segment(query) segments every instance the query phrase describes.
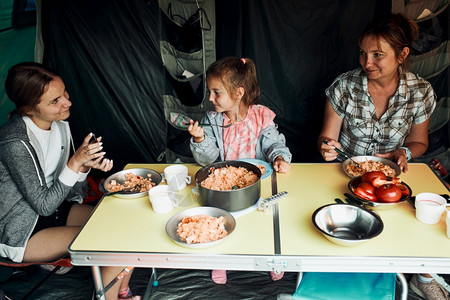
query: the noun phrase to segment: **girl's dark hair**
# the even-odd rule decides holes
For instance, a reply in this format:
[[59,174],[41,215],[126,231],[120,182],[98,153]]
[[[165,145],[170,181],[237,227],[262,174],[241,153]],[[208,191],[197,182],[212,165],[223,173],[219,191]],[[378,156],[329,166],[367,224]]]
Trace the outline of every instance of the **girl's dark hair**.
[[[400,54],[405,47],[411,48],[412,44],[418,37],[418,25],[412,20],[402,14],[391,14],[380,16],[376,18],[368,24],[360,36],[358,42],[360,47],[363,39],[369,36],[373,36],[379,40],[382,39],[389,43],[394,50],[397,58],[400,58]],[[405,57],[402,64],[405,70],[407,62],[407,57]]]
[[260,95],[260,90],[257,78],[255,63],[249,58],[226,57],[218,60],[210,65],[206,72],[206,76],[215,78],[221,81],[233,99],[237,88],[243,87],[245,91],[242,100],[247,107],[251,105],[259,103]]
[[9,69],[5,82],[5,87],[6,93],[9,98],[15,105],[15,110],[9,114],[16,112],[22,115],[26,115],[27,112],[35,108],[39,104],[41,96],[47,91],[49,83],[57,77],[59,77],[56,72],[39,63],[31,62],[24,62],[15,65]]

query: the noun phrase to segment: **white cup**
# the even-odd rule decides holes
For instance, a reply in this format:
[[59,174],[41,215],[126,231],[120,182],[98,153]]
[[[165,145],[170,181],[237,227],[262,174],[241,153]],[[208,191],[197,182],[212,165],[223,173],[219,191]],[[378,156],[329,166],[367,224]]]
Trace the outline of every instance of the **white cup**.
[[186,185],[191,183],[191,176],[188,175],[188,169],[186,166],[177,164],[179,165],[173,165],[169,166],[164,169],[164,178],[169,186],[169,190],[172,191],[178,191],[183,189],[186,188]]
[[447,211],[446,223],[447,227],[447,235],[450,240],[450,212],[448,209]]
[[439,222],[441,218],[443,212],[445,211],[447,203],[445,199],[441,196],[437,194],[431,193],[421,193],[416,195],[415,203],[416,211],[416,218],[423,223],[428,224],[435,224]]
[[159,185],[150,189],[148,193],[151,204],[154,211],[159,214],[163,214],[168,213],[172,211],[174,207],[174,202],[176,201],[174,193],[169,191],[167,185]]

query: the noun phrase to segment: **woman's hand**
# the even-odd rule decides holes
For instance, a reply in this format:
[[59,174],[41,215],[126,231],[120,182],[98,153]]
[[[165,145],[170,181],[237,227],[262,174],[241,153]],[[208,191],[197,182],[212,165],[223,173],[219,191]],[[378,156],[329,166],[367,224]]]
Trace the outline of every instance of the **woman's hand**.
[[111,170],[113,166],[113,161],[109,159],[102,157],[96,158],[98,159],[88,161],[84,166],[87,167],[97,169],[106,172]]
[[376,153],[375,156],[388,159],[393,161],[397,163],[399,166],[401,171],[405,173],[408,171],[408,164],[406,151],[403,149],[397,149],[395,150],[384,154],[378,153]]
[[338,153],[334,150],[335,146],[337,148],[341,148],[341,144],[338,141],[331,139],[327,141],[327,145],[323,142],[321,143],[320,148],[320,152],[322,156],[325,161],[332,161],[336,159],[338,155]]
[[275,171],[281,173],[288,173],[291,167],[289,163],[284,160],[284,159],[280,156],[279,155],[273,163],[273,167]]
[[190,120],[190,124],[188,127],[188,131],[193,137],[194,142],[199,143],[203,141],[205,137],[204,136],[204,132],[202,127],[200,125],[199,127],[199,122],[197,120],[194,124],[193,120]]
[[[96,142],[89,144],[89,141],[92,135],[88,134],[84,139],[81,145],[75,152],[73,156],[68,160],[67,166],[73,171],[77,173],[80,172],[87,172],[89,167],[97,160],[98,160],[97,164],[104,156],[106,152],[99,152],[102,148],[101,137],[97,138]],[[88,162],[93,161],[92,164]]]

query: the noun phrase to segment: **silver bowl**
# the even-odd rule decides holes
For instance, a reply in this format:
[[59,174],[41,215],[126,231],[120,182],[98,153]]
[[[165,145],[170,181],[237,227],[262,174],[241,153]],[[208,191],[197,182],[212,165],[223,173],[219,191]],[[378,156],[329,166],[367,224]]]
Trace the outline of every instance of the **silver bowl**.
[[[401,173],[400,167],[394,162],[388,159],[383,158],[374,156],[356,156],[352,157],[352,159],[357,162],[362,162],[369,161],[380,162],[384,164],[389,166],[395,170],[395,177],[398,177]],[[352,178],[357,177],[351,174],[347,171],[347,167],[352,163],[350,159],[348,159],[343,162],[342,166],[344,171],[350,178]]]
[[133,192],[125,191],[115,192],[111,192],[110,188],[112,180],[116,180],[117,183],[122,184],[125,182],[125,176],[127,173],[131,173],[147,178],[147,174],[151,174],[151,181],[155,183],[155,186],[160,184],[162,180],[161,174],[156,171],[151,169],[141,168],[134,168],[132,169],[128,169],[115,173],[107,178],[104,182],[103,186],[105,190],[109,193],[114,193],[115,196],[121,198],[135,198],[144,196],[148,195],[148,191],[144,192]]
[[344,204],[328,204],[317,209],[312,216],[312,221],[315,227],[329,240],[339,245],[346,246],[355,246],[365,242],[377,236],[382,232],[384,225],[379,215],[374,212],[354,205]]
[[[228,212],[222,209],[214,207],[197,207],[184,210],[172,216],[166,224],[166,232],[169,237],[176,243],[182,246],[189,248],[205,248],[214,246],[223,241],[228,237],[229,237],[234,230],[236,225],[236,222],[233,216]],[[214,217],[218,217],[222,216],[224,219],[224,224],[227,231],[228,235],[221,239],[216,241],[205,243],[189,244],[185,242],[180,239],[177,233],[178,224],[182,221],[184,217],[189,216],[194,216],[197,215],[208,215]]]
[[[230,212],[236,212],[247,208],[255,204],[260,199],[261,179],[261,171],[256,165],[247,162],[235,160],[223,161],[210,164],[199,169],[195,175],[195,179],[199,194],[199,201],[200,205],[220,208]],[[201,183],[208,177],[214,168],[217,169],[222,168],[227,166],[242,167],[256,174],[258,178],[256,182],[246,187],[234,190],[229,190],[219,191],[203,187]]]
[[[385,210],[393,208],[409,199],[412,194],[412,191],[410,187],[404,182],[400,183],[408,190],[408,195],[402,195],[401,199],[399,201],[391,203],[377,202],[371,201],[360,197],[354,193],[354,191],[358,186],[361,182],[362,178],[362,176],[358,176],[351,179],[348,184],[348,188],[354,198],[356,198],[363,205],[365,205],[373,208],[376,210]],[[389,180],[393,179],[391,177],[387,177],[388,181]]]

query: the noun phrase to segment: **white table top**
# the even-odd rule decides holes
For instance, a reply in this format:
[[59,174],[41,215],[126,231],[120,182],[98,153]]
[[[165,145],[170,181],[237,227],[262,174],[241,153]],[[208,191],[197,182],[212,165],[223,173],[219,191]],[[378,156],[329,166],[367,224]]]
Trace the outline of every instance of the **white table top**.
[[[353,247],[340,246],[331,242],[315,229],[311,220],[312,213],[320,206],[334,202],[334,198],[344,198],[349,179],[342,169],[341,164],[326,164],[293,164],[289,174],[277,174],[278,191],[288,191],[288,195],[279,200],[278,208],[279,218],[274,218],[272,212],[253,211],[236,218],[236,229],[224,242],[210,248],[194,249],[183,247],[173,242],[165,233],[165,224],[171,216],[187,207],[176,208],[168,214],[160,215],[153,212],[148,197],[125,199],[112,196],[104,198],[69,248],[74,265],[105,265],[174,268],[255,270],[375,272],[417,272],[450,273],[450,240],[446,236],[445,213],[437,225],[422,224],[415,217],[413,208],[407,201],[390,210],[378,211],[384,223],[384,230],[379,236],[363,244]],[[399,176],[411,187],[414,195],[421,192],[450,193],[426,164],[410,164],[408,173]],[[262,181],[261,196],[266,198],[272,195],[270,176]],[[161,172],[168,164],[129,164],[126,168],[146,167]],[[279,220],[280,238],[280,253],[275,252],[274,220]],[[183,190],[191,207],[198,206],[190,186]],[[200,167],[196,165],[187,165],[192,179]]]

